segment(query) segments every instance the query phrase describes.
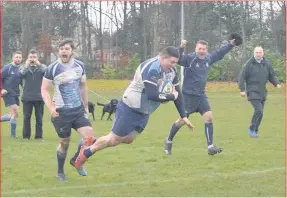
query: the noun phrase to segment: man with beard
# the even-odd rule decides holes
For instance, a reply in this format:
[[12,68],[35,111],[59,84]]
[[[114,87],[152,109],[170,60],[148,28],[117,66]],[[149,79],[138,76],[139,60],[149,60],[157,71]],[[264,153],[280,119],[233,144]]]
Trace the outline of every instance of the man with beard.
[[31,116],[34,107],[35,111],[36,124],[35,139],[38,140],[43,141],[43,129],[42,125],[44,109],[44,103],[41,94],[41,87],[43,76],[46,70],[46,66],[40,63],[38,59],[39,58],[38,53],[34,48],[29,51],[28,57],[25,64],[20,68],[20,72],[23,80],[23,92],[21,100],[23,105],[24,122],[23,123],[23,139],[29,140],[31,135]]
[[[47,67],[42,83],[41,91],[43,99],[47,107],[51,114],[51,120],[59,137],[59,145],[57,149],[57,158],[58,166],[57,179],[60,181],[67,181],[64,171],[64,165],[69,145],[72,128],[76,130],[83,139],[79,142],[78,150],[70,161],[70,165],[74,166],[77,157],[80,149],[83,144],[92,144],[95,139],[93,135],[93,129],[88,118],[88,92],[86,80],[85,67],[82,62],[73,58],[74,42],[69,39],[65,39],[59,43],[59,59]],[[77,170],[80,175],[86,176],[87,172],[82,167],[78,167]],[[55,87],[54,99],[52,100],[50,96],[50,91],[53,84]]]
[[2,76],[2,81],[1,94],[5,104],[5,106],[9,108],[10,112],[10,113],[2,116],[1,118],[1,122],[10,121],[10,136],[13,138],[17,138],[16,134],[17,122],[19,107],[19,99],[20,91],[19,86],[21,83],[21,78],[20,74],[19,67],[22,61],[22,53],[19,51],[17,51],[13,53],[12,59],[12,63],[9,64],[5,66],[4,67],[1,72]]

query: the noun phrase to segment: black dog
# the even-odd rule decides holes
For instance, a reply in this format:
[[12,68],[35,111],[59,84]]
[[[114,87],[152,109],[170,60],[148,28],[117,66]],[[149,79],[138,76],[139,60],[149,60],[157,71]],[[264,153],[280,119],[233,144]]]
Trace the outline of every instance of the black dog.
[[95,115],[94,117],[95,108],[95,104],[89,101],[88,102],[88,107],[89,113],[91,113],[93,117],[94,122],[95,120]]
[[111,103],[106,104],[102,104],[97,102],[97,103],[99,106],[103,106],[103,109],[101,119],[102,120],[104,115],[105,115],[106,112],[110,114],[109,115],[107,119],[108,120],[112,120],[111,117],[112,114],[115,113],[117,104],[118,104],[118,100],[117,99],[113,99],[109,102]]

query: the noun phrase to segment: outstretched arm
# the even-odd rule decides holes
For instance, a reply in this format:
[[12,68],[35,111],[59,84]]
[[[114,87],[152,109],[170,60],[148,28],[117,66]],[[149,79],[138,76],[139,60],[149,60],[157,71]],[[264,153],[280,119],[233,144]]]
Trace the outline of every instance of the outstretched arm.
[[224,56],[234,47],[235,43],[234,42],[236,41],[232,40],[227,44],[226,44],[217,50],[212,52],[209,56],[208,56],[210,60],[210,64],[212,64],[222,59],[223,59]]

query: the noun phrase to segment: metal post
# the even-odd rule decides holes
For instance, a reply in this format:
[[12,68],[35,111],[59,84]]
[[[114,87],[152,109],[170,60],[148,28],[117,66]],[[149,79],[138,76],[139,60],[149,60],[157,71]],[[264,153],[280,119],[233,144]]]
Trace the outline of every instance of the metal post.
[[[185,23],[184,16],[184,3],[185,2],[181,1],[181,40],[185,39],[184,38],[184,25],[185,27],[184,21]],[[181,65],[181,88],[183,84],[184,73],[184,69]]]

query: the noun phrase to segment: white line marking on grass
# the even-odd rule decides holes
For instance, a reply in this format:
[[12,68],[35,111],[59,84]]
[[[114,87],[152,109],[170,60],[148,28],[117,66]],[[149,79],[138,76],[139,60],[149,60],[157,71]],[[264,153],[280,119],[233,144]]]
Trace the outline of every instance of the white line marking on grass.
[[[195,180],[198,178],[216,177],[220,176],[227,177],[250,176],[263,174],[271,172],[285,170],[285,167],[276,167],[272,168],[259,171],[245,171],[237,173],[231,174],[223,173],[203,174],[196,178],[192,177],[188,178],[179,178],[163,180],[157,180],[143,181],[131,182],[111,183],[100,184],[88,185],[84,185],[78,186],[80,185],[72,186],[64,186],[50,187],[34,189],[29,189],[14,191],[6,192],[2,192],[2,195],[19,194],[35,193],[62,190],[69,190],[93,188],[108,187],[119,187],[124,186],[139,185],[143,185],[155,183],[166,183],[170,182]],[[56,182],[56,177],[55,180]]]

